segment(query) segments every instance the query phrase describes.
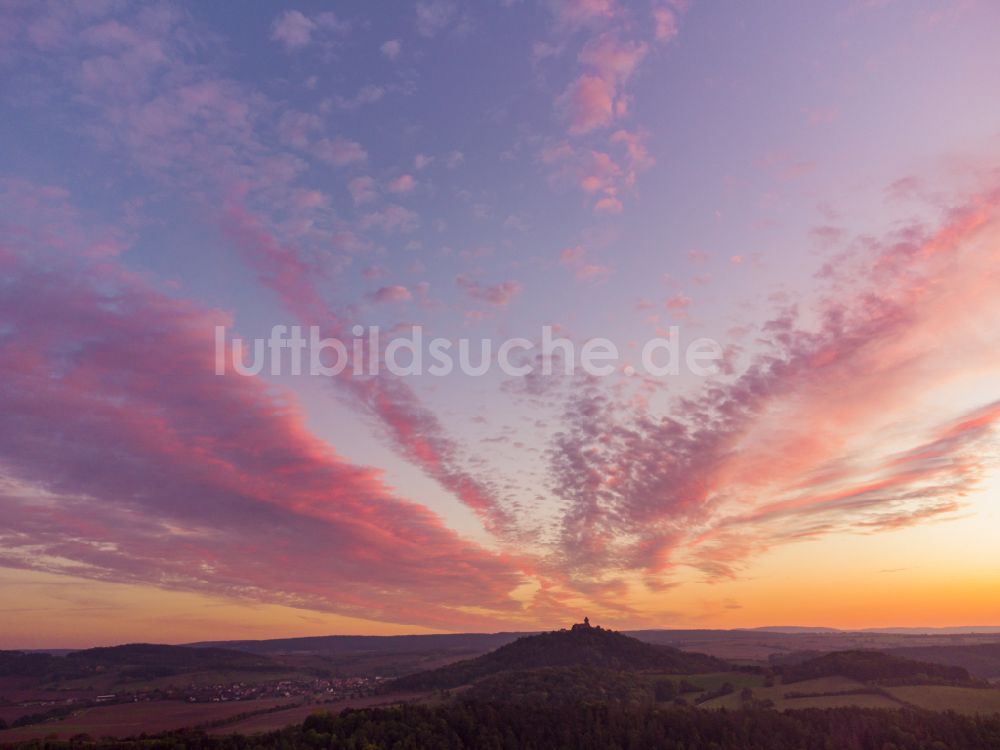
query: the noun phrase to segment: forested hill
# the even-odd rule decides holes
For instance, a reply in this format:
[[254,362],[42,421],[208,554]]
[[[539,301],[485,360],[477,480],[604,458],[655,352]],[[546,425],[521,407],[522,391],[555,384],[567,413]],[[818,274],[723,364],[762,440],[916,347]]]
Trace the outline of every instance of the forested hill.
[[158,644],[138,643],[115,646],[92,648],[69,653],[65,658],[81,662],[89,662],[105,664],[169,667],[180,670],[199,669],[253,669],[272,668],[280,666],[266,656],[255,655],[232,649],[214,648],[197,648]]
[[394,688],[410,690],[457,687],[500,672],[548,667],[590,667],[622,671],[651,670],[679,674],[690,674],[725,670],[732,668],[726,662],[701,654],[685,652],[670,647],[648,644],[615,631],[579,625],[570,630],[554,631],[521,638],[490,653],[440,668],[403,677],[393,682]]
[[64,656],[14,651],[0,651],[0,676],[30,677],[42,681],[80,678],[111,671],[133,679],[161,677],[202,670],[220,669],[265,671],[281,669],[281,666],[268,657],[224,649],[202,649],[156,644],[130,644],[118,646],[95,648],[72,652]]
[[893,648],[885,651],[890,654],[926,662],[959,666],[968,670],[970,674],[980,678],[991,679],[1000,678],[1000,642],[994,643],[951,645],[941,645]]
[[906,680],[911,684],[918,684],[912,681],[963,684],[972,682],[968,671],[961,667],[928,663],[873,651],[856,650],[829,653],[797,664],[790,664],[782,667],[783,682],[789,683],[823,677],[838,676],[848,677],[859,681],[890,683]]
[[346,654],[367,653],[393,654],[426,652],[430,651],[478,654],[497,648],[532,633],[522,632],[501,632],[497,633],[454,633],[384,636],[335,635],[259,640],[242,640],[202,642],[187,644],[194,647],[231,649],[258,654],[317,654],[338,656]]

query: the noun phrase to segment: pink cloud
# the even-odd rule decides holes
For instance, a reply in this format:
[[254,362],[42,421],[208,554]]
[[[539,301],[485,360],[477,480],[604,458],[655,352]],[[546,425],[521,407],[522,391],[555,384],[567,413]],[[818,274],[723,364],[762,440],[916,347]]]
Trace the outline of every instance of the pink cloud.
[[621,196],[636,193],[636,181],[639,174],[655,163],[644,146],[645,133],[619,130],[608,137],[609,151],[576,147],[566,142],[544,148],[540,155],[541,162],[552,169],[551,180],[555,186],[574,185],[585,193],[594,197],[594,208],[596,212],[617,213],[623,208]]
[[[1000,232],[1000,190],[984,192],[947,213],[938,229],[915,225],[857,244],[829,277],[830,293],[813,313],[819,327],[799,327],[794,311],[781,311],[760,329],[757,343],[765,350],[731,381],[710,380],[700,396],[676,402],[669,419],[656,417],[595,384],[576,392],[565,409],[569,423],[555,443],[551,470],[559,496],[571,506],[563,521],[563,548],[569,565],[598,574],[610,566],[659,573],[680,564],[692,565],[714,578],[736,575],[747,559],[777,544],[835,533],[871,533],[954,513],[986,474],[985,457],[994,452],[1000,408],[990,402],[947,420],[914,407],[930,392],[944,387],[933,363],[951,355],[955,373],[1000,372],[1000,340],[976,324],[988,309],[1000,313],[994,268]],[[690,301],[679,294],[667,304],[683,313]],[[684,531],[697,525],[698,535]]]
[[[132,60],[126,49],[112,59],[115,68],[130,71],[136,85],[92,90],[81,88],[79,93],[94,110],[93,131],[119,148],[122,158],[156,185],[196,197],[202,206],[218,208],[216,217],[232,247],[257,276],[304,325],[320,324],[329,335],[347,337],[346,325],[325,287],[346,252],[357,252],[370,246],[367,240],[335,218],[332,226],[313,221],[292,226],[283,220],[275,204],[286,205],[304,165],[296,156],[273,150],[256,129],[279,106],[235,81],[215,76],[202,65],[190,62],[191,49],[173,39],[173,29],[156,28],[149,32],[169,53],[174,75],[164,78],[154,90],[148,83],[150,69]],[[470,474],[465,451],[403,382],[378,378],[364,382],[341,378],[333,384],[351,396],[347,402],[382,426],[388,445],[476,512],[492,532],[505,533],[512,527],[503,492],[492,483]],[[410,232],[420,223],[415,213],[393,205],[361,217],[357,227]],[[331,159],[359,160],[359,147],[329,148]],[[447,157],[448,167],[460,165],[463,155],[456,150]],[[186,26],[177,37],[186,39],[196,32]],[[171,23],[187,23],[187,18],[171,17]],[[148,14],[131,19],[138,25]]]
[[678,25],[676,16],[673,9],[663,6],[653,8],[652,14],[654,21],[654,36],[658,42],[666,42],[676,37],[678,33]]
[[584,133],[609,124],[614,116],[614,107],[616,90],[613,82],[596,75],[585,74],[577,78],[557,101],[557,105],[564,113],[570,124],[569,132],[574,135]]
[[571,27],[597,20],[607,20],[612,18],[617,14],[618,10],[615,0],[549,0],[549,4],[559,23]]
[[[472,475],[465,466],[465,456],[458,443],[449,437],[434,413],[424,406],[410,388],[401,380],[378,377],[366,380],[340,379],[334,383],[349,394],[355,407],[374,418],[385,428],[389,442],[400,455],[412,462],[479,516],[489,531],[505,538],[516,532],[512,516],[506,507],[503,496],[493,484]],[[326,303],[316,285],[316,276],[296,253],[280,246],[257,218],[239,207],[231,206],[227,220],[228,231],[237,247],[257,270],[263,282],[277,293],[284,304],[305,325],[321,324],[328,335],[348,338],[346,324]],[[417,285],[420,296],[426,297],[426,285]]]
[[498,306],[504,306],[510,303],[522,290],[522,285],[516,281],[507,281],[494,285],[482,285],[464,275],[459,275],[456,279],[456,284],[472,299]]
[[278,123],[278,135],[282,143],[301,149],[306,149],[309,145],[313,133],[322,130],[322,121],[317,115],[290,110],[283,113]]
[[687,318],[687,311],[691,304],[692,300],[686,295],[682,293],[678,293],[666,299],[664,303],[665,307],[674,314],[674,318]]
[[[683,562],[715,576],[732,574],[747,557],[773,544],[849,529],[865,533],[948,514],[960,506],[989,459],[995,419],[990,403],[948,415],[927,415],[917,396],[942,385],[937,362],[948,361],[950,378],[995,369],[996,338],[981,321],[996,318],[996,193],[984,193],[947,216],[939,230],[911,223],[883,236],[853,237],[822,278],[830,293],[800,320],[781,310],[757,332],[763,354],[682,404],[665,419],[595,387],[581,388],[566,405],[566,431],[553,441],[552,476],[564,507],[562,549],[549,564],[571,570],[579,549],[588,590],[614,592],[617,584],[597,580],[620,568],[658,571]],[[204,372],[202,329],[219,315],[181,302],[132,276],[96,270],[130,245],[130,227],[72,229],[73,213],[51,207],[33,226],[43,238],[30,247],[38,261],[11,249],[25,229],[3,232],[0,266],[16,286],[0,289],[7,321],[33,334],[20,351],[21,335],[0,337],[14,390],[0,389],[4,418],[0,433],[18,476],[60,499],[53,511],[11,496],[10,528],[38,534],[54,558],[99,565],[100,575],[117,580],[151,580],[156,556],[171,563],[168,573],[193,588],[247,592],[265,584],[278,600],[328,604],[331,583],[341,584],[333,561],[302,556],[304,581],[277,572],[257,578],[233,564],[238,540],[219,532],[191,558],[217,565],[217,579],[171,556],[181,538],[156,536],[170,527],[201,532],[184,499],[210,496],[215,520],[240,524],[239,510],[292,530],[277,541],[322,553],[323,535],[305,527],[327,512],[322,531],[349,541],[343,564],[361,566],[366,553],[388,561],[364,582],[399,594],[400,612],[408,618],[432,585],[453,590],[449,572],[471,564],[475,583],[496,596],[495,608],[519,607],[483,582],[494,574],[509,582],[512,568],[480,550],[453,555],[463,542],[384,489],[376,472],[347,463],[302,429],[298,410],[258,389],[171,382]],[[155,192],[167,187],[218,216],[233,247],[289,311],[334,333],[341,331],[333,277],[344,254],[365,246],[358,229],[404,231],[419,219],[394,206],[349,223],[327,211],[323,193],[298,184],[308,167],[298,154],[274,148],[276,140],[305,152],[319,131],[315,120],[279,122],[280,103],[185,61],[183,46],[143,28],[101,23],[89,30],[36,18],[24,39],[48,49],[79,43],[99,45],[62,84],[87,113],[79,132],[94,134]],[[498,530],[509,520],[508,486],[481,468],[404,383],[338,381],[335,386],[386,435],[386,442]],[[626,200],[646,153],[640,131],[602,134],[596,125],[582,147],[558,144],[543,158],[591,203]],[[611,123],[625,115],[629,81],[641,58],[595,52],[582,72],[614,83]],[[116,338],[127,333],[139,342],[153,329],[186,361],[164,372],[148,349]],[[334,605],[370,613],[371,597],[348,579]],[[21,206],[58,204],[60,192],[36,191],[6,215],[19,219]],[[579,3],[596,27],[613,16],[611,3]],[[603,267],[580,256],[567,262],[581,277],[598,278]],[[83,259],[83,270],[49,265],[49,255],[63,253]],[[230,414],[244,412],[255,451],[242,441]],[[413,621],[440,623],[455,612],[437,609]],[[803,173],[801,162],[771,164],[788,177]],[[419,554],[420,543],[443,554],[440,567]],[[166,480],[160,489],[132,468],[133,463]],[[375,521],[336,517],[340,504]],[[136,527],[149,505],[151,531]],[[91,536],[68,533],[89,522]],[[97,548],[120,543],[120,556]],[[107,506],[86,501],[89,496],[109,498]],[[858,436],[871,436],[871,445],[853,445]],[[402,528],[371,528],[397,520]],[[900,433],[913,438],[892,446]]]
[[615,118],[625,114],[628,108],[627,99],[621,89],[647,52],[646,43],[620,40],[616,34],[608,32],[588,41],[579,55],[579,61],[588,71],[577,77],[556,101],[557,108],[569,123],[568,132],[572,135],[580,135],[609,125]]
[[373,201],[377,196],[375,180],[369,176],[359,176],[351,179],[348,183],[348,190],[355,205],[359,205]]
[[601,76],[618,83],[623,83],[631,76],[648,51],[645,43],[626,40],[622,41],[615,33],[607,32],[589,41],[582,50],[579,56],[580,62],[592,68]]
[[349,25],[339,21],[334,13],[329,11],[321,12],[311,19],[298,10],[287,10],[276,18],[271,27],[271,38],[283,45],[287,51],[296,51],[309,45],[313,40],[313,34],[322,30],[328,30],[343,34],[349,29]]
[[580,180],[580,186],[585,192],[592,193],[604,192],[610,196],[617,192],[621,169],[609,154],[594,150],[589,152],[585,170]]
[[407,233],[415,230],[419,225],[419,217],[415,212],[395,204],[390,204],[379,210],[366,214],[361,220],[361,227],[366,228],[378,228],[390,233],[397,232]]
[[572,270],[574,276],[578,281],[589,282],[595,282],[604,280],[612,273],[611,269],[604,265],[586,262],[586,250],[581,246],[574,246],[563,249],[560,254],[560,264]]
[[386,89],[380,86],[370,85],[363,86],[353,97],[344,98],[338,95],[335,99],[337,105],[342,109],[350,111],[355,110],[365,105],[372,104],[381,100],[385,95]]
[[611,135],[610,142],[616,146],[623,147],[625,151],[624,170],[624,183],[629,186],[634,186],[637,174],[651,167],[656,162],[645,147],[646,132],[642,130],[633,132],[624,129],[620,129]]
[[[18,492],[3,484],[4,522],[0,535],[0,564],[101,580],[152,585],[334,612],[446,627],[471,601],[485,613],[510,613],[519,606],[509,596],[521,576],[507,561],[457,536],[423,507],[394,497],[375,470],[350,464],[309,433],[293,398],[254,378],[215,375],[213,326],[230,322],[220,314],[168,296],[105,258],[98,263],[53,250],[42,235],[22,236],[15,247],[5,226],[0,266],[9,282],[0,289],[0,309],[11,333],[0,340],[6,387],[0,391],[0,438],[6,479],[19,482]],[[253,548],[257,565],[247,565],[246,549]],[[467,622],[484,622],[483,615],[469,615]]]
[[412,176],[408,174],[404,174],[395,178],[388,183],[387,189],[391,192],[399,194],[411,192],[416,187],[416,182]]
[[581,281],[596,281],[606,279],[611,273],[611,269],[603,265],[589,263],[581,266],[575,271],[575,277]]
[[585,252],[582,246],[565,247],[560,253],[560,262],[564,265],[573,265],[583,258]]
[[886,194],[889,199],[894,200],[907,200],[916,196],[922,187],[921,182],[917,177],[910,175],[893,181],[886,189]]
[[380,46],[380,50],[384,56],[390,60],[395,60],[399,55],[402,49],[402,42],[396,38],[392,40],[388,40]]
[[609,214],[617,214],[622,212],[623,208],[622,202],[617,198],[613,196],[605,196],[597,201],[594,205],[595,212]]
[[402,302],[412,300],[412,293],[404,286],[396,285],[392,286],[382,287],[373,293],[370,298],[375,302],[381,303],[388,302]]
[[454,0],[422,0],[416,4],[416,27],[419,34],[426,37],[432,37],[453,24],[458,17],[458,8]]
[[691,299],[682,293],[679,293],[669,298],[665,301],[665,305],[668,309],[678,311],[687,309],[691,303]]
[[282,43],[289,50],[298,48],[308,45],[311,40],[311,34],[316,25],[298,10],[290,10],[285,12],[275,20],[272,26],[272,38]]
[[367,160],[367,152],[359,143],[345,138],[338,138],[332,139],[323,139],[312,145],[312,151],[316,158],[335,166],[341,167]]

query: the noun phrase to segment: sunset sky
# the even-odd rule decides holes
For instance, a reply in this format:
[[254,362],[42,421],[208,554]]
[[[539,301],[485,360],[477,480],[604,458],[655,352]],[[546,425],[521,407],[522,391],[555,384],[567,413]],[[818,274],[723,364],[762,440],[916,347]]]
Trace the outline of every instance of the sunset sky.
[[[150,3],[0,1],[0,648],[335,634],[534,630],[590,619],[615,628],[819,625],[842,627],[1000,625],[1000,96],[1000,4],[983,0],[846,0],[837,3],[584,0],[420,0],[416,2]],[[415,375],[216,374],[216,326],[243,340],[268,337],[274,325],[313,327],[350,343],[354,325],[381,329],[383,344],[419,324],[427,337],[540,341],[543,325],[579,345],[596,336],[612,340],[622,355],[609,376],[567,373]],[[723,354],[716,374],[651,375],[639,366],[646,341],[667,337],[716,340]]]

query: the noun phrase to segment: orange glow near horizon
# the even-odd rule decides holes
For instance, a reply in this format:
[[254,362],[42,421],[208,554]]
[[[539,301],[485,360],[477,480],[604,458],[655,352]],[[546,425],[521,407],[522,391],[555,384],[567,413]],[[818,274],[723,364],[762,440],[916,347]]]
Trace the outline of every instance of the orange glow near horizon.
[[[664,593],[635,596],[633,604],[644,616],[630,620],[611,619],[603,623],[618,629],[663,628],[748,628],[772,626],[832,627],[845,630],[888,627],[937,628],[1000,625],[1000,567],[996,563],[994,533],[1000,494],[993,484],[975,499],[983,514],[945,522],[947,536],[934,526],[915,526],[888,534],[848,536],[783,546],[766,553],[733,581],[705,583],[695,571],[677,578],[680,584]],[[18,605],[1,613],[0,648],[81,648],[131,642],[189,643],[210,640],[266,639],[326,635],[389,635],[471,631],[459,628],[451,631],[353,618],[283,606],[243,602],[204,595],[29,572],[2,571],[0,583]],[[475,631],[557,629],[567,623],[514,618]]]

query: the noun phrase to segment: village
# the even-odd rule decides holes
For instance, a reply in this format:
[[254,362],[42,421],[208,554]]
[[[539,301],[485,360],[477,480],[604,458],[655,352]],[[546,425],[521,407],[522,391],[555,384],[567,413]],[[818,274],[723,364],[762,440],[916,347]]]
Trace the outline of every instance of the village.
[[[169,701],[179,701],[194,704],[268,701],[269,705],[286,705],[306,703],[324,704],[373,695],[383,681],[383,677],[335,677],[337,678],[287,679],[258,682],[232,682],[212,684],[194,683],[182,686],[169,686],[162,688],[145,688],[98,695],[79,694],[66,698],[5,702],[0,698],[0,704],[31,710],[21,715],[11,726],[34,724],[59,719],[77,710],[91,706]],[[289,699],[279,704],[274,702]]]

